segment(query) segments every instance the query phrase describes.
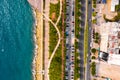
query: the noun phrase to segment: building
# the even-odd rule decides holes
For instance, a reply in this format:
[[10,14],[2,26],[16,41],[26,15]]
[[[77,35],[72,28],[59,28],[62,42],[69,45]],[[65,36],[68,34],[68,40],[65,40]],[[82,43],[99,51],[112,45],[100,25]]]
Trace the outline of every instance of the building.
[[108,60],[108,62],[109,64],[118,65],[120,66],[120,55],[116,54],[110,54]]
[[114,12],[115,12],[115,6],[119,4],[119,0],[111,0],[111,11]]
[[105,52],[100,51],[99,55],[99,59],[104,61],[108,61],[108,58],[109,54]]
[[102,0],[102,3],[105,4],[106,4],[106,0]]
[[[107,22],[109,23],[104,23],[101,25],[100,32],[101,36],[100,51],[101,51],[99,57],[103,60],[108,62],[109,64],[120,65],[120,24],[116,22]],[[110,55],[105,54],[107,53]],[[103,53],[104,52],[106,53]]]

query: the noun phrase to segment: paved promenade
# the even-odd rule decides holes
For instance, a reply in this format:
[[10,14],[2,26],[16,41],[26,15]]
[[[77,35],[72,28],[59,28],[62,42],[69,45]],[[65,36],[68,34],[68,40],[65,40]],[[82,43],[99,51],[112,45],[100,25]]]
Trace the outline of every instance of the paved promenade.
[[[44,43],[44,68],[45,72],[44,76],[44,80],[48,80],[48,76],[47,78],[48,74],[48,68],[49,54],[49,22],[45,17],[45,30]],[[45,10],[45,15],[49,17],[50,4],[50,0],[45,0],[45,8],[44,12]]]
[[32,6],[33,7],[39,11],[41,14],[43,10],[43,0],[28,0],[28,1]]

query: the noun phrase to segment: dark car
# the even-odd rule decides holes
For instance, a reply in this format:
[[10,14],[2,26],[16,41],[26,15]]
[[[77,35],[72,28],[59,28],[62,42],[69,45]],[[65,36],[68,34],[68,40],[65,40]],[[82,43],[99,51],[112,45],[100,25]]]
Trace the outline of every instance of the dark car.
[[89,2],[88,0],[88,4],[91,4],[90,0]]
[[74,10],[72,13],[72,16],[74,16]]

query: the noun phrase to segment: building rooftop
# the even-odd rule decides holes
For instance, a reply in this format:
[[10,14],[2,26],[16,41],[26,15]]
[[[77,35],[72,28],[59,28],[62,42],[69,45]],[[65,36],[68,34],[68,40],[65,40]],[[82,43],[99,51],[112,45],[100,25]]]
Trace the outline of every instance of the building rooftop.
[[[108,61],[109,64],[113,64],[120,65],[120,38],[119,40],[120,32],[120,24],[116,22],[107,22],[109,23],[104,23],[101,25],[100,32],[101,36],[100,51],[102,51],[108,53],[110,55]],[[100,56],[101,54],[103,59],[103,53],[100,53]],[[103,60],[107,61],[107,60],[105,57]]]
[[119,4],[119,0],[112,0],[111,3],[111,11],[114,12],[115,10],[115,6]]
[[108,62],[109,64],[120,65],[120,55],[116,54],[110,54],[108,60]]

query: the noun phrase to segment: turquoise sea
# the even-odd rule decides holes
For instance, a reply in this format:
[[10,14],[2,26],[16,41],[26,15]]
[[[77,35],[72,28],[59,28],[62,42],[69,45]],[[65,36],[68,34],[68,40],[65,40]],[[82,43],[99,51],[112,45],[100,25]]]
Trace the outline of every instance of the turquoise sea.
[[27,0],[0,0],[0,80],[31,80],[33,79],[32,74],[32,61],[34,54],[34,48],[33,31],[33,25],[35,20],[34,19],[33,15],[32,10]]

